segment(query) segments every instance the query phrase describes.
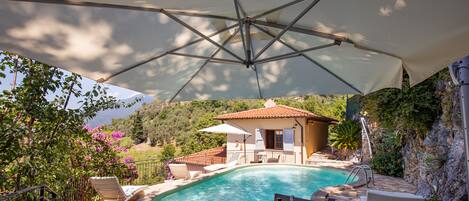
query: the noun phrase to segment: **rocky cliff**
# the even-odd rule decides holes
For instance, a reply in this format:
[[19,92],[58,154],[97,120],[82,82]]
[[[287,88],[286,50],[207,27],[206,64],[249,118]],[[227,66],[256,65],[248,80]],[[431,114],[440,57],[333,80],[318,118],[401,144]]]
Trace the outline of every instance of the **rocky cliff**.
[[461,125],[458,90],[448,82],[442,81],[437,88],[437,93],[441,94],[442,102],[442,114],[433,125],[431,130],[424,138],[411,134],[406,134],[405,144],[402,150],[404,161],[404,179],[407,181],[417,185],[417,193],[428,198],[433,197],[443,201],[458,200],[467,200],[466,185],[465,186],[466,176],[464,150],[464,139]]

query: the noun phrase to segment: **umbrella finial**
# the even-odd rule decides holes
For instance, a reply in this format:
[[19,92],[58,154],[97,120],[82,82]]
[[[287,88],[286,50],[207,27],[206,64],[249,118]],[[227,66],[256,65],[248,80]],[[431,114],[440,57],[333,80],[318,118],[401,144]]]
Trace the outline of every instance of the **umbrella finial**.
[[267,108],[275,107],[276,105],[276,104],[272,99],[268,99],[264,104],[264,107]]

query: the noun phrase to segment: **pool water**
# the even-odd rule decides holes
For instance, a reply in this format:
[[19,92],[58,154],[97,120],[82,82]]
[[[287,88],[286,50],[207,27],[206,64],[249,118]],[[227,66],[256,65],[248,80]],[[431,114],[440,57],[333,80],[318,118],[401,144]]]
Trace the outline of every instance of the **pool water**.
[[273,200],[275,193],[279,193],[307,199],[309,199],[313,193],[323,187],[343,184],[347,177],[347,173],[343,171],[324,168],[317,168],[288,165],[263,165],[261,166],[255,166],[239,168],[225,174],[218,175],[182,188],[168,194],[164,194],[154,199],[156,201],[206,201],[229,200],[235,200],[239,201],[246,200]]

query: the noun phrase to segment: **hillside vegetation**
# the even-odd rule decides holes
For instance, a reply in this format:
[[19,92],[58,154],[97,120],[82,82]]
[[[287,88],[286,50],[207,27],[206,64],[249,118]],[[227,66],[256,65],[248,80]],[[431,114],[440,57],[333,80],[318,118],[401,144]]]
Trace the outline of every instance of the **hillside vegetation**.
[[[119,130],[130,136],[135,144],[141,143],[149,140],[150,145],[155,146],[160,146],[174,142],[180,151],[179,155],[186,155],[206,149],[223,145],[226,141],[226,136],[221,134],[205,134],[196,131],[201,129],[221,123],[221,122],[213,119],[215,116],[226,113],[236,112],[263,107],[264,100],[218,100],[216,101],[197,101],[167,104],[156,101],[150,104],[146,104],[134,113],[129,118],[121,119],[114,119],[111,125],[105,126],[109,129]],[[307,110],[317,114],[326,116],[341,120],[344,118],[346,103],[346,96],[305,96],[307,97],[283,98],[274,99],[277,104],[281,104]]]

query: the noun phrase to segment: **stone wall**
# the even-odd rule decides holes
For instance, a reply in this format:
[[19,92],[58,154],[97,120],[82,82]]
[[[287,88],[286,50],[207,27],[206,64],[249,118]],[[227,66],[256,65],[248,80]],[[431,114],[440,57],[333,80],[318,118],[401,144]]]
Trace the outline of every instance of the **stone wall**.
[[404,179],[407,181],[417,185],[417,193],[428,198],[435,196],[440,200],[448,201],[453,200],[467,200],[465,181],[466,177],[464,150],[464,140],[461,126],[459,102],[459,96],[457,91],[447,83],[442,82],[438,88],[442,98],[442,114],[438,120],[433,125],[431,130],[424,139],[413,134],[406,134],[405,144],[402,150],[404,161]]

